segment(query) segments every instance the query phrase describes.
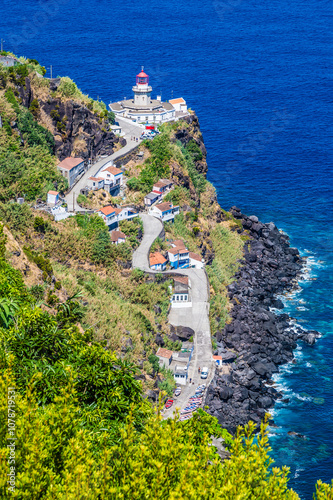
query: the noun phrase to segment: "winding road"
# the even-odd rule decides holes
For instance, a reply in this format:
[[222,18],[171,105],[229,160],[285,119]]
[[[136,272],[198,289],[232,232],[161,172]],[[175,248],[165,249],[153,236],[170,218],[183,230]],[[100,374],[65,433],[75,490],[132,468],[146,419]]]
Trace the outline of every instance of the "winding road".
[[[186,326],[191,328],[195,331],[194,340],[194,351],[189,367],[188,380],[192,378],[192,383],[182,387],[182,394],[177,398],[175,406],[164,413],[165,418],[172,416],[176,406],[180,410],[184,408],[190,396],[195,392],[195,388],[202,383],[206,383],[207,388],[213,377],[215,372],[215,363],[213,363],[211,337],[209,318],[209,285],[207,276],[204,269],[196,269],[190,268],[164,272],[169,275],[176,274],[185,275],[189,277],[191,287],[192,303],[192,307],[180,308],[171,308],[168,319],[170,324],[174,326]],[[163,223],[158,219],[152,216],[145,214],[140,215],[143,222],[144,234],[142,241],[140,245],[133,255],[132,264],[133,269],[138,268],[145,272],[154,273],[149,267],[149,250],[155,239],[160,236],[163,229]],[[208,379],[202,380],[197,368],[206,366],[210,369]]]

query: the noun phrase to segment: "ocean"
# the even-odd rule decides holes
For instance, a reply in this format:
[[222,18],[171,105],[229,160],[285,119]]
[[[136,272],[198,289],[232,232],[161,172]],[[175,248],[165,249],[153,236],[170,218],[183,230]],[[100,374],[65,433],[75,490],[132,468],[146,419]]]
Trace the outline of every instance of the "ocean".
[[[154,95],[161,94],[163,100],[182,96],[198,114],[208,154],[208,178],[216,187],[219,203],[227,209],[236,204],[248,215],[255,214],[264,222],[273,221],[290,236],[292,245],[298,247],[307,260],[307,267],[298,291],[284,299],[286,310],[304,328],[318,330],[323,334],[314,347],[300,344],[296,352],[297,363],[283,367],[275,379],[290,402],[278,404],[273,412],[277,427],[270,430],[273,457],[278,465],[285,464],[291,468],[290,484],[303,499],[311,499],[317,477],[327,482],[333,477],[333,389],[332,284],[333,266],[332,243],[332,120],[332,38],[329,28],[332,17],[333,4],[325,0],[274,0],[258,2],[254,0],[202,0],[135,3],[129,0],[110,2],[106,0],[1,0],[0,37],[4,39],[4,48],[38,60],[57,76],[70,76],[84,92],[107,103],[131,96],[131,88],[142,64],[149,75]],[[305,438],[291,437],[288,430],[303,434]]]

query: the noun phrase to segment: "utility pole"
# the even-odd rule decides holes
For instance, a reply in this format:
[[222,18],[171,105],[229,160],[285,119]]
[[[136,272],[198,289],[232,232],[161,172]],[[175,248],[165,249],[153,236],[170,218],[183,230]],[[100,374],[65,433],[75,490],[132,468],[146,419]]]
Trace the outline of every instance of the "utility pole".
[[73,189],[73,212],[75,212],[75,194]]
[[1,38],[1,53],[3,50],[3,44],[5,41],[5,40]]
[[48,68],[50,71],[50,79],[52,79],[52,68],[53,68],[51,64],[49,68]]

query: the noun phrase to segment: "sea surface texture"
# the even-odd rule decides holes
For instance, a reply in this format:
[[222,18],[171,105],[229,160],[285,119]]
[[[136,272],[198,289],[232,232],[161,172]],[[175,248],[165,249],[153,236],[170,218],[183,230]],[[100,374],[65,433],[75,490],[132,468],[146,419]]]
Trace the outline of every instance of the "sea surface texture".
[[[333,474],[333,433],[332,240],[332,130],[331,126],[332,96],[332,47],[331,28],[333,4],[326,0],[272,0],[268,1],[242,0],[169,0],[165,2],[145,2],[96,0],[1,0],[0,36],[5,39],[4,48],[37,60],[48,68],[53,67],[53,75],[70,76],[84,92],[107,103],[131,96],[131,88],[142,64],[149,75],[154,95],[162,94],[162,100],[183,96],[198,115],[208,152],[209,180],[214,183],[221,207],[239,206],[245,213],[258,215],[263,222],[273,221],[290,235],[291,241],[308,259],[308,267],[299,289],[292,296],[284,298],[286,309],[302,327],[322,331],[322,336],[313,348],[300,343],[296,356],[297,363],[283,367],[276,379],[290,403],[279,403],[274,410],[274,419],[278,427],[271,429],[272,455],[278,465],[287,464],[291,469],[290,485],[305,499],[310,499],[317,477],[329,482]],[[305,439],[288,436],[288,430],[305,435]]]

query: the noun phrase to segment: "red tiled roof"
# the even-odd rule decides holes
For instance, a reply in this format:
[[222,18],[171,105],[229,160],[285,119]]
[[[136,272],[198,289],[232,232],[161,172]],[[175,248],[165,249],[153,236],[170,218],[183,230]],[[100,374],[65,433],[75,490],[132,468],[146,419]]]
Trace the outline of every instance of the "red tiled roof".
[[104,179],[100,177],[89,177],[89,180],[98,181],[98,182],[100,181],[104,181]]
[[106,171],[112,174],[112,175],[116,175],[124,173],[121,171],[123,170],[117,169],[119,168],[112,166],[110,166],[103,170],[104,173]]
[[191,252],[189,252],[189,257],[194,260],[200,261],[201,263],[202,259],[201,256],[195,253]]
[[172,203],[166,202],[162,203],[161,203],[155,206],[155,208],[159,209],[161,212],[171,209],[173,207]]
[[175,240],[171,243],[173,244],[175,248],[186,248],[186,247],[183,241],[181,240]]
[[163,348],[160,347],[156,353],[157,356],[163,357],[169,359],[172,357],[173,353],[172,351],[167,349]]
[[169,103],[174,104],[182,103],[186,104],[186,101],[182,98],[177,98],[169,100]]
[[102,208],[98,211],[104,214],[105,215],[110,215],[110,214],[115,212],[115,209],[111,206],[107,206]]
[[213,359],[216,360],[222,360],[222,356],[219,356],[213,355]]
[[183,284],[188,285],[188,277],[186,276],[178,276],[176,277],[175,275],[174,280],[175,281],[176,281]]
[[126,239],[126,235],[122,232],[117,230],[113,230],[112,232],[111,230],[111,238],[112,242],[115,242],[119,240],[117,239]]
[[48,194],[57,196],[59,193],[59,192],[51,190],[48,192]]
[[163,264],[167,261],[166,260],[161,253],[157,252],[150,254],[149,258],[150,264],[150,266],[161,264]]
[[187,248],[183,246],[184,247],[176,247],[169,249],[168,248],[168,252],[172,254],[172,255],[181,254],[188,253],[188,249]]
[[68,157],[58,164],[58,167],[62,169],[69,170],[73,169],[75,167],[85,161],[81,158],[78,158]]

